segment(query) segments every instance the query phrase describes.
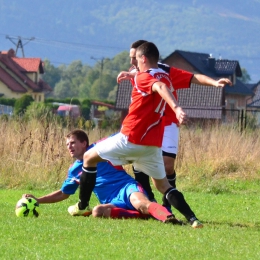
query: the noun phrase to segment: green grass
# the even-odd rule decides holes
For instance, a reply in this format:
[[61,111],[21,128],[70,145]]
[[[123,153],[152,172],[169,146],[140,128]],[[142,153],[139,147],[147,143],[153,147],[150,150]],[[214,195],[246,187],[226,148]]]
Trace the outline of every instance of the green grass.
[[[91,217],[71,217],[67,212],[67,207],[77,201],[77,195],[73,196],[67,200],[56,204],[40,205],[41,213],[40,218],[17,218],[14,212],[15,205],[23,193],[30,192],[37,196],[43,195],[51,191],[5,190],[0,190],[1,204],[0,228],[1,232],[0,243],[0,259],[132,259],[215,259],[260,259],[259,243],[260,239],[260,207],[259,188],[258,193],[254,191],[235,194],[223,192],[219,194],[204,192],[184,192],[185,197],[198,216],[205,225],[203,229],[194,230],[189,225],[181,226],[166,225],[152,219],[148,220],[123,220],[95,219]],[[183,219],[180,213],[175,213],[178,218]],[[93,197],[91,203],[93,207],[96,203]],[[156,194],[157,198],[161,196]]]

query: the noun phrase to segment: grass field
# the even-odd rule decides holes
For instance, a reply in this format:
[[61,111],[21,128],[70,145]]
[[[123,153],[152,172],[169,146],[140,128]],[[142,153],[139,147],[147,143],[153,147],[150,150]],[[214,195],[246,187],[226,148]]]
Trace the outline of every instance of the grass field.
[[[204,228],[195,230],[188,225],[182,226],[167,225],[152,219],[148,220],[121,220],[95,219],[91,217],[71,217],[67,212],[67,207],[77,201],[77,195],[71,196],[68,200],[56,204],[40,205],[41,215],[37,218],[18,218],[13,211],[16,203],[23,193],[28,192],[38,196],[51,191],[35,190],[0,190],[1,204],[0,228],[1,232],[0,243],[0,259],[190,259],[260,259],[259,243],[260,239],[260,215],[259,182],[257,191],[257,186],[252,185],[253,189],[234,193],[224,192],[220,194],[214,194],[206,192],[185,192],[185,197],[204,224]],[[93,207],[96,202],[93,196],[91,203]],[[175,213],[178,218],[183,219],[182,215]],[[158,200],[160,195],[156,194]]]
[[[68,206],[76,203],[78,199],[77,194],[62,202],[48,205],[40,205],[41,213],[39,218],[17,218],[14,212],[15,205],[23,193],[31,193],[38,197],[60,188],[63,181],[66,177],[68,167],[73,161],[67,153],[64,138],[71,128],[63,127],[54,121],[37,120],[28,121],[0,120],[0,184],[0,228],[1,232],[0,241],[0,260],[25,259],[33,260],[38,259],[134,259],[164,259],[199,260],[203,259],[226,260],[232,259],[255,260],[260,259],[259,241],[260,235],[260,129],[241,132],[235,127],[227,126],[218,126],[203,129],[194,127],[182,128],[180,138],[180,145],[176,165],[178,180],[177,185],[198,217],[205,224],[203,229],[194,230],[189,225],[181,226],[166,225],[152,219],[146,220],[122,220],[94,219],[90,217],[71,217],[67,212]],[[100,130],[87,129],[91,143],[109,134]],[[92,195],[91,206],[95,206],[97,202]],[[179,219],[184,219],[178,212],[174,212]],[[126,169],[131,175],[131,166],[127,165]],[[155,193],[159,203],[161,195]]]

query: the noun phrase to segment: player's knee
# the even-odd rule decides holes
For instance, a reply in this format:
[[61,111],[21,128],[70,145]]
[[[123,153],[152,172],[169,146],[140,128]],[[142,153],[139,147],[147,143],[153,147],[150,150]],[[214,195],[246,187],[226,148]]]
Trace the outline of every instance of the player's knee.
[[88,162],[90,158],[90,152],[88,151],[86,151],[83,156],[83,158],[84,162]]
[[150,203],[146,202],[140,202],[136,208],[136,210],[137,210],[143,214],[149,214],[148,209]]
[[96,206],[95,206],[92,211],[92,216],[96,218],[99,217],[103,217],[104,215],[104,208],[100,205]]

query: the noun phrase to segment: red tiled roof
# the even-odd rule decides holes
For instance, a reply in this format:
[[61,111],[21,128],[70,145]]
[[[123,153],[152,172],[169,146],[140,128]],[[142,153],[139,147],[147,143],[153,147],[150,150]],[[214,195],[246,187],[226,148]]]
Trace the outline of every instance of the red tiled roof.
[[[25,93],[28,91],[20,84],[8,73],[0,66],[0,81],[1,81],[10,89],[15,92],[24,93]],[[0,57],[0,61],[1,63],[1,59]]]
[[12,60],[16,63],[27,72],[38,72],[39,69],[41,73],[43,73],[42,64],[40,63],[42,63],[40,58],[22,58],[12,57]]

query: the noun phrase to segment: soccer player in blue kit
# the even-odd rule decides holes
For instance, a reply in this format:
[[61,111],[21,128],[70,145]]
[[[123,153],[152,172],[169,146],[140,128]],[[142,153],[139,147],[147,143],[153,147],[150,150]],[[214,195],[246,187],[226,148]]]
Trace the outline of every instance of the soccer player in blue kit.
[[[74,216],[88,216],[92,214],[94,217],[127,218],[147,218],[151,216],[160,221],[166,223],[181,224],[166,208],[155,202],[149,201],[141,185],[133,179],[130,175],[126,173],[122,166],[116,167],[109,162],[100,162],[98,165],[98,175],[96,181],[95,187],[93,191],[97,197],[101,204],[94,207],[93,210],[89,207],[86,209],[74,214],[70,207],[68,209],[69,213]],[[49,203],[54,203],[62,201],[74,194],[79,186],[80,178],[82,172],[83,158],[85,151],[92,148],[95,144],[89,146],[88,135],[82,130],[77,129],[70,132],[66,137],[66,145],[71,157],[77,159],[70,167],[68,171],[68,175],[61,188],[61,189],[48,194],[41,197],[37,198],[31,194],[24,194],[23,197],[34,197],[40,204]],[[83,197],[85,190],[79,190],[80,193]]]

